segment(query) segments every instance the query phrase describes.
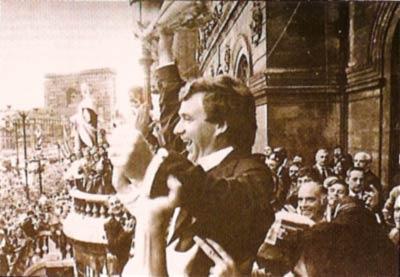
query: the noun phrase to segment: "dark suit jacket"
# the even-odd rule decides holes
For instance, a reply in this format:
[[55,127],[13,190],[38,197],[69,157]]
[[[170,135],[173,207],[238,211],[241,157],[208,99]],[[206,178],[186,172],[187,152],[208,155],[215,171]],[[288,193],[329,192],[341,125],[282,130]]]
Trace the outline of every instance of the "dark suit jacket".
[[[325,179],[325,178],[321,173],[318,168],[317,165],[314,164],[311,168],[310,170],[313,178],[315,178],[315,181],[319,181],[322,185]],[[327,174],[328,175],[327,177],[335,175],[334,174],[333,171],[330,167],[327,166],[326,168]]]
[[369,186],[372,185],[376,188],[379,193],[379,204],[376,210],[377,212],[382,210],[384,203],[384,193],[382,185],[380,178],[376,176],[373,172],[369,171],[367,172],[366,172],[364,177],[366,188],[368,190],[370,189]]
[[109,252],[118,257],[118,258],[123,266],[128,261],[130,248],[132,240],[133,232],[126,232],[123,228],[121,223],[113,217],[108,221],[104,224],[104,228],[108,242],[108,246]]
[[[173,174],[183,183],[182,189],[183,197],[182,209],[186,210],[195,221],[185,225],[181,228],[176,230],[177,235],[182,241],[189,238],[189,243],[193,244],[192,238],[194,234],[204,238],[210,238],[218,242],[233,258],[236,262],[240,263],[247,259],[255,257],[258,249],[274,219],[274,215],[269,203],[271,199],[273,186],[272,176],[268,167],[255,156],[250,153],[233,150],[217,167],[206,172],[199,166],[195,166],[186,160],[185,156],[175,153],[171,153],[161,166],[154,182],[162,184],[168,174]],[[183,84],[174,65],[161,68],[158,73],[160,92],[161,125],[164,132],[165,147],[169,150],[179,151],[183,149],[183,144],[181,140],[173,135],[172,131],[178,121],[177,112],[179,108],[178,91]],[[208,275],[209,269],[213,264],[202,252],[198,252],[186,269],[187,274],[196,276]]]

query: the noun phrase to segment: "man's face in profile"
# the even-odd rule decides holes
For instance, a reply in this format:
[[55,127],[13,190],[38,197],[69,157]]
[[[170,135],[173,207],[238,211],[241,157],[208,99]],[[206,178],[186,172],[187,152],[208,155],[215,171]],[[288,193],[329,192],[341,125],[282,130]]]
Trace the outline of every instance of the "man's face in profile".
[[195,93],[186,100],[182,101],[179,111],[180,120],[174,129],[174,133],[179,136],[186,145],[186,149],[188,152],[188,159],[195,162],[200,158],[209,154],[215,151],[215,144],[218,126],[205,120],[207,117],[203,105],[204,93]]

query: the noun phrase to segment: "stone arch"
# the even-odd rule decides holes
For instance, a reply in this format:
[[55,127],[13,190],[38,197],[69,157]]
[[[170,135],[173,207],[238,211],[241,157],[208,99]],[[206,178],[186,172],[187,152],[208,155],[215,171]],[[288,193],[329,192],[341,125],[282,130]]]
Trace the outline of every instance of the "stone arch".
[[381,180],[388,186],[387,189],[390,188],[390,179],[391,175],[390,170],[392,157],[391,148],[393,117],[393,105],[390,104],[394,94],[391,83],[392,73],[392,49],[396,27],[400,24],[400,4],[391,2],[390,3],[386,2],[380,4],[371,34],[369,48],[369,60],[371,61],[374,68],[382,79],[380,114],[381,118],[380,143],[380,148],[379,167],[381,174]]
[[381,149],[382,149],[383,161],[387,161],[387,163],[382,164],[380,168],[388,168],[387,176],[383,176],[385,180],[390,185],[391,178],[394,173],[390,170],[394,168],[393,162],[395,153],[393,152],[394,126],[395,122],[393,113],[399,110],[400,106],[396,108],[393,104],[391,104],[396,93],[392,87],[392,50],[393,44],[396,27],[400,28],[400,6],[397,2],[396,5],[387,11],[385,18],[385,24],[381,28],[381,33],[385,31],[383,39],[380,47],[376,49],[377,53],[372,52],[377,56],[380,56],[383,61],[379,64],[383,64],[381,70],[383,79],[386,81],[382,91],[382,105],[383,109],[382,122],[383,133]]
[[371,38],[369,44],[369,59],[375,67],[378,66],[377,70],[384,63],[385,59],[385,53],[388,51],[387,46],[391,47],[391,43],[393,40],[393,36],[397,22],[398,22],[399,4],[394,2],[382,2],[379,6],[377,11],[376,16],[371,33]]
[[237,39],[233,46],[232,51],[232,58],[234,61],[233,63],[234,67],[233,75],[238,76],[239,65],[242,58],[244,57],[247,59],[249,71],[249,77],[253,75],[253,71],[252,54],[250,43],[248,39],[245,34],[240,34]]

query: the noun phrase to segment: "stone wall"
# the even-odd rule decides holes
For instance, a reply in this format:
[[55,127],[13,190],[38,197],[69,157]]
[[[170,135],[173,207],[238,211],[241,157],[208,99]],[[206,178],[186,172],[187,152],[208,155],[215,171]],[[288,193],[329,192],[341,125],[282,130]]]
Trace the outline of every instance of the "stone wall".
[[394,30],[398,24],[400,16],[400,7],[398,3],[390,2],[370,2],[366,3],[354,2],[349,5],[350,32],[349,37],[349,60],[347,70],[347,86],[346,91],[348,95],[348,151],[353,154],[358,151],[365,150],[373,155],[372,171],[380,176],[387,192],[391,186],[390,180],[393,173],[389,170],[397,162],[396,153],[390,153],[394,107],[392,103],[394,92],[391,87],[392,71],[392,58]]
[[342,132],[343,128],[341,121],[342,115],[342,98],[343,90],[342,79],[345,71],[340,67],[344,58],[341,52],[343,45],[341,37],[345,31],[346,21],[343,12],[343,5],[336,3],[325,3],[267,2],[267,43],[268,47],[265,88],[268,106],[268,141],[271,146],[285,146],[290,154],[300,154],[304,156],[308,164],[313,164],[315,152],[318,148],[329,148],[341,143]]

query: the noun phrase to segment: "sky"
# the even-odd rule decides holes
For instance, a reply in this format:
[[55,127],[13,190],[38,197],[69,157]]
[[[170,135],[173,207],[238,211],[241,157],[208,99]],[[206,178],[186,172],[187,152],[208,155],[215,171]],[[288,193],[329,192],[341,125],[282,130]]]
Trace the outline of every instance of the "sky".
[[141,53],[140,41],[135,39],[132,28],[133,22],[132,10],[128,0],[116,1],[104,0],[0,0],[0,108],[4,108],[9,105],[16,109],[27,109],[44,106],[44,76],[50,73],[55,74],[74,73],[84,70],[108,67],[114,70],[117,74],[116,79],[117,101],[121,108],[127,101],[129,88],[135,85],[143,85],[143,71],[138,61]]

